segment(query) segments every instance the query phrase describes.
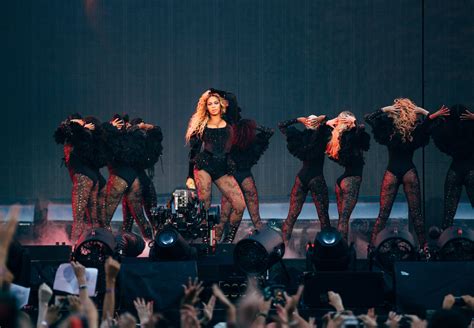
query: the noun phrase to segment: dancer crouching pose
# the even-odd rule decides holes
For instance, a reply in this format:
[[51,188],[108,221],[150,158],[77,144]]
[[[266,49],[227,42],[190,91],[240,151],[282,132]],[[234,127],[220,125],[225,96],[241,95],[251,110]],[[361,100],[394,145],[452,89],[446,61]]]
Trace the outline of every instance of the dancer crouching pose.
[[408,204],[408,216],[414,227],[421,249],[428,255],[428,250],[425,237],[425,225],[421,210],[421,201],[420,184],[416,168],[413,162],[413,157],[415,150],[428,144],[429,140],[429,131],[431,124],[436,117],[449,115],[447,109],[442,108],[431,115],[424,109],[416,106],[409,98],[395,99],[393,105],[385,107],[365,117],[366,121],[372,128],[375,140],[388,148],[389,160],[382,182],[380,197],[380,211],[371,235],[370,246],[374,245],[377,234],[384,228],[388,219],[399,187],[402,183]]
[[[329,206],[328,191],[326,183],[323,174],[323,169],[326,145],[330,137],[330,130],[328,126],[323,123],[325,116],[317,116],[302,117],[286,121],[279,123],[279,129],[287,137],[287,147],[290,153],[302,161],[303,165],[297,175],[291,192],[289,213],[282,226],[282,232],[285,243],[290,239],[294,225],[301,211],[307,195],[308,191],[310,191],[315,204],[322,229],[330,226],[330,221],[328,211]],[[290,126],[299,122],[303,124],[306,128],[303,132],[294,127]]]
[[452,161],[446,176],[444,188],[444,214],[442,226],[444,230],[454,225],[454,217],[456,213],[463,186],[464,186],[472,207],[474,207],[474,113],[472,113],[463,105],[450,106],[450,116],[445,120],[439,120],[439,124],[434,127],[432,133],[432,137],[436,146],[441,151],[452,157]]
[[[213,181],[224,196],[228,199],[231,204],[232,210],[230,217],[230,231],[234,231],[227,242],[232,242],[240,224],[245,207],[245,203],[243,195],[236,181],[232,175],[233,165],[229,157],[229,153],[232,146],[232,127],[222,117],[226,110],[226,105],[223,99],[219,94],[206,91],[200,98],[195,111],[189,122],[188,128],[186,134],[186,142],[191,145],[190,156],[190,163],[187,186],[195,184],[197,188],[199,200],[202,201],[206,210],[210,209],[211,201],[211,185]],[[202,242],[208,242],[207,235]]]
[[131,127],[128,121],[128,116],[122,117],[116,113],[109,123],[103,124],[108,155],[109,178],[107,184],[106,207],[106,222],[108,226],[123,195],[125,199],[124,206],[124,219],[130,213],[142,232],[143,237],[147,240],[153,240],[153,231],[151,226],[144,214],[142,207],[142,191],[136,167],[145,161],[146,154],[145,145],[145,134],[137,127]]
[[54,134],[55,141],[59,144],[64,144],[64,161],[68,169],[73,184],[72,191],[72,199],[73,221],[71,236],[72,243],[75,244],[84,230],[87,223],[85,220],[87,216],[91,225],[95,226],[99,225],[97,217],[97,201],[98,177],[94,165],[94,148],[92,131],[96,127],[90,123],[86,124],[81,115],[77,114],[73,114],[66,119],[57,129]]
[[338,230],[343,236],[346,241],[348,241],[349,222],[351,214],[357,202],[361,183],[364,163],[363,151],[368,151],[370,144],[370,137],[365,131],[364,125],[357,124],[355,116],[351,112],[343,111],[334,119],[326,123],[333,128],[331,138],[327,145],[326,150],[328,157],[344,167],[345,171],[337,180],[335,187],[338,213]]

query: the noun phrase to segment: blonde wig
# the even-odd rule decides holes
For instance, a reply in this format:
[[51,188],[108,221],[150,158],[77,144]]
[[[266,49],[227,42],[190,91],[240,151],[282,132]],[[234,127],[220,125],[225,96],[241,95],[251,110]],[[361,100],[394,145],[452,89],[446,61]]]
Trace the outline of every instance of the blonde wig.
[[417,106],[408,98],[398,98],[394,100],[393,107],[399,110],[398,112],[388,112],[388,116],[392,118],[395,126],[395,130],[391,137],[398,132],[400,135],[404,143],[413,141],[413,138],[411,134],[415,128],[417,116],[415,110]]
[[221,106],[221,115],[225,113],[226,109],[226,102],[219,94],[215,93],[207,93],[200,97],[195,112],[191,118],[189,122],[188,127],[185,138],[188,144],[193,134],[201,138],[209,120],[210,116],[207,109],[207,102],[209,98],[214,96],[218,98]]
[[[339,152],[341,147],[340,144],[340,140],[343,132],[352,128],[355,127],[355,121],[350,124],[342,123],[338,123],[333,129],[331,138],[326,147],[326,154],[331,158],[337,160],[339,157]],[[338,116],[338,118],[355,118],[354,114],[348,111],[342,111]]]

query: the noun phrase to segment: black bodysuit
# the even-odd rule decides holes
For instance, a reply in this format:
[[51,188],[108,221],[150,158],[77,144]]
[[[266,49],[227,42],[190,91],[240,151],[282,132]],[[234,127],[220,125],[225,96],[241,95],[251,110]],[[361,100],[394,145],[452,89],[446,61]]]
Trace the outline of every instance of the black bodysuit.
[[399,133],[394,132],[393,120],[385,113],[380,109],[373,113],[365,116],[365,120],[372,128],[375,140],[381,144],[387,146],[389,155],[389,159],[387,169],[400,180],[402,180],[405,174],[412,169],[416,169],[413,161],[413,157],[415,150],[428,144],[429,140],[429,131],[432,120],[426,118],[418,122],[411,134],[413,140],[404,142]]
[[365,127],[362,125],[358,125],[357,127],[343,131],[340,137],[340,149],[338,153],[338,159],[330,158],[345,168],[344,173],[337,179],[337,183],[341,188],[341,183],[344,178],[352,176],[362,177],[364,162],[363,151],[368,151],[370,146],[370,135],[365,131]]
[[325,156],[325,149],[330,136],[330,128],[322,122],[320,127],[316,130],[307,129],[301,131],[290,125],[298,123],[297,119],[293,119],[279,123],[279,129],[287,138],[287,147],[290,153],[299,159],[303,162],[303,166],[297,174],[304,186],[308,186],[309,183],[314,177],[323,175],[323,168]]
[[189,154],[190,162],[188,174],[188,177],[194,177],[193,169],[203,170],[207,172],[214,181],[227,174],[232,174],[235,169],[235,166],[231,160],[229,154],[232,144],[232,128],[228,123],[227,126],[222,128],[205,128],[202,139],[195,135],[190,140],[191,149]]

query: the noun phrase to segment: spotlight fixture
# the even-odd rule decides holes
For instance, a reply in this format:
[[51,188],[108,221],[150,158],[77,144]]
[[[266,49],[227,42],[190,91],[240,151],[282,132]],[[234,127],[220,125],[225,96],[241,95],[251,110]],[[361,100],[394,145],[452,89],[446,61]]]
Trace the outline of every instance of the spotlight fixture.
[[136,257],[140,255],[143,251],[145,247],[145,243],[142,237],[132,232],[123,232],[118,234],[115,239],[116,243],[116,247],[114,253],[121,256],[132,257]]
[[260,274],[271,268],[274,264],[282,259],[285,251],[285,247],[281,233],[267,226],[259,230],[255,230],[252,234],[237,243],[234,250],[234,263],[244,272],[248,274]]
[[349,247],[345,240],[343,238],[341,233],[335,227],[329,227],[323,229],[317,233],[313,244],[308,245],[307,250],[307,260],[312,262],[315,270],[320,271],[340,271],[347,270],[352,260],[355,259],[355,253],[352,247]]
[[96,229],[91,229],[83,233],[74,248],[73,256],[75,260],[85,265],[98,266],[102,266],[108,257],[113,255],[116,244],[115,238],[111,231],[104,228],[94,228]]
[[439,250],[438,255],[440,260],[453,261],[465,261],[474,260],[474,231],[470,229],[466,228],[457,227],[453,226],[443,231],[438,240],[438,244]]
[[160,261],[174,261],[191,260],[197,258],[197,252],[195,248],[189,245],[187,241],[183,237],[173,225],[166,225],[155,237],[155,239],[152,243],[149,256],[152,259]]
[[393,271],[393,266],[395,261],[408,261],[416,259],[416,250],[414,237],[408,230],[404,229],[401,230],[396,227],[388,227],[380,231],[378,235],[377,235],[374,247],[374,251],[370,255],[370,259],[376,262],[383,269],[390,272]]

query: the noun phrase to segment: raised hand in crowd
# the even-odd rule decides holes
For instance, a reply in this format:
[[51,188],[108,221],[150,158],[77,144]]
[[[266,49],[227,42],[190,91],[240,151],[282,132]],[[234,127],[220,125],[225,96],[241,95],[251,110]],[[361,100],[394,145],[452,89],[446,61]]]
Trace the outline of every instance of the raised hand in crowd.
[[377,327],[377,317],[375,314],[375,310],[374,308],[370,308],[367,313],[367,314],[360,315],[359,314],[358,319],[361,320],[364,325],[365,328],[373,328]]
[[212,287],[213,293],[220,302],[226,307],[227,313],[227,320],[226,318],[227,327],[232,327],[236,326],[236,308],[224,294],[217,284],[214,284]]
[[120,270],[120,263],[109,256],[106,261],[104,267],[106,282],[106,293],[104,299],[102,316],[102,320],[109,320],[113,317],[115,306],[115,293],[116,279],[118,274]]
[[184,291],[184,295],[182,299],[182,305],[186,304],[194,306],[199,300],[199,297],[200,293],[204,290],[203,283],[199,281],[197,277],[193,281],[191,277],[190,278],[189,276],[187,285],[183,285]]
[[148,322],[152,318],[153,314],[153,302],[151,301],[147,302],[142,298],[138,298],[133,302],[137,312],[140,324],[142,326]]
[[37,327],[43,327],[47,324],[46,320],[46,316],[48,311],[48,304],[52,298],[53,292],[49,286],[47,284],[43,283],[44,284],[41,284],[38,290],[38,310]]
[[92,300],[89,298],[87,288],[86,271],[85,267],[80,263],[75,261],[71,261],[71,265],[73,268],[75,274],[78,281],[79,287],[79,298],[82,305],[82,309],[83,313],[86,317],[90,328],[98,328],[98,312],[96,307]]
[[339,294],[329,290],[328,295],[329,304],[334,307],[337,312],[345,311],[344,310],[344,308],[341,296]]
[[11,217],[6,224],[0,226],[0,288],[4,289],[10,285],[14,278],[13,274],[9,271],[6,265],[8,254],[9,248],[16,230],[17,224],[18,210],[16,207],[11,213]]

